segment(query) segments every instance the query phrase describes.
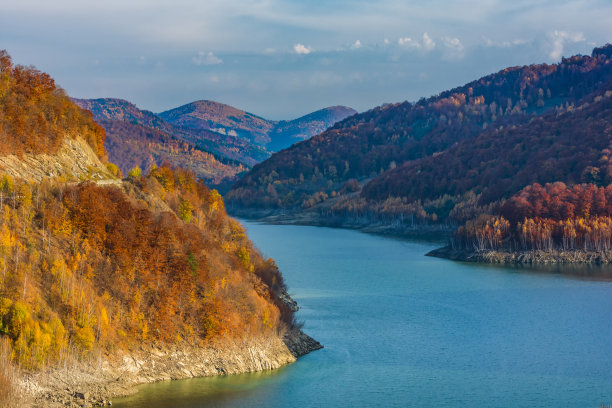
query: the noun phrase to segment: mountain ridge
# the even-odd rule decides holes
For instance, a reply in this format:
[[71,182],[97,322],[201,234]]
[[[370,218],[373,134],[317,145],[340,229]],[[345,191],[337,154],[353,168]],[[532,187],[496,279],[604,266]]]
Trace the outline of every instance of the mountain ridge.
[[[324,130],[338,118],[354,112],[348,108],[340,107],[325,108],[294,120],[277,122],[269,121],[227,105],[212,101],[197,101],[175,109],[166,118],[175,117],[174,123],[167,122],[164,118],[150,111],[143,110],[127,100],[114,98],[82,99],[72,98],[76,104],[92,113],[95,119],[106,131],[106,148],[111,160],[116,163],[124,174],[137,165],[147,171],[153,164],[160,165],[164,162],[190,169],[208,183],[223,189],[237,179],[252,166],[270,156],[271,152],[264,146],[254,142],[250,132],[257,128],[262,132],[255,139],[273,140],[268,145],[281,148],[301,140],[320,130]],[[236,126],[239,117],[247,118],[240,123],[240,130]],[[247,137],[241,137],[234,129],[238,129],[243,135],[248,133]],[[206,117],[216,117],[218,122],[210,121]],[[212,114],[207,111],[222,112]],[[201,109],[209,110],[201,113]]]
[[323,202],[360,190],[362,185],[405,163],[437,155],[463,140],[471,140],[487,130],[509,128],[523,124],[548,112],[571,110],[583,98],[612,80],[611,45],[594,49],[591,56],[575,56],[563,59],[557,64],[543,64],[507,68],[431,97],[412,103],[387,104],[345,119],[319,135],[274,154],[271,158],[254,166],[252,170],[234,184],[227,197],[230,208],[278,211],[299,211],[316,207]]
[[[269,148],[273,145],[272,152],[289,146],[286,139],[304,140],[327,129],[335,123],[357,112],[351,108],[343,106],[334,106],[320,109],[295,119],[276,121],[266,119],[262,117],[219,102],[208,100],[198,100],[157,114],[169,123],[180,126],[211,130],[226,134],[245,138],[256,144]],[[281,140],[274,140],[280,136]]]

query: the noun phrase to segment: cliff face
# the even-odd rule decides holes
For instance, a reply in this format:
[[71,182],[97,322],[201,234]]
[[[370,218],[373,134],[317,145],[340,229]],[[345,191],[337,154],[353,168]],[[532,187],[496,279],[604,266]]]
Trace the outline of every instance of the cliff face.
[[16,178],[36,182],[61,177],[67,180],[73,181],[94,180],[98,181],[107,180],[111,182],[116,179],[101,161],[84,139],[77,137],[73,139],[69,138],[64,139],[58,151],[54,154],[35,154],[27,153],[20,156],[12,155],[0,156],[0,173]]

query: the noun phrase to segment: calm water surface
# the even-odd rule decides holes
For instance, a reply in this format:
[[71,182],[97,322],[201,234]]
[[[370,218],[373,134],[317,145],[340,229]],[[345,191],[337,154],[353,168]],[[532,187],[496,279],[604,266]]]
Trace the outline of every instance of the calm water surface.
[[[564,274],[564,268],[540,271],[458,263],[422,256],[438,245],[381,237],[348,230],[311,227],[266,225],[244,222],[250,237],[266,256],[274,257],[282,271],[293,295],[300,305],[299,319],[305,322],[304,330],[323,344],[325,349],[307,355],[294,364],[274,372],[178,381],[143,386],[135,396],[114,403],[120,407],[195,407],[587,407],[598,407],[612,402],[612,283],[604,279],[588,279]],[[574,268],[571,273],[601,274],[601,269]]]

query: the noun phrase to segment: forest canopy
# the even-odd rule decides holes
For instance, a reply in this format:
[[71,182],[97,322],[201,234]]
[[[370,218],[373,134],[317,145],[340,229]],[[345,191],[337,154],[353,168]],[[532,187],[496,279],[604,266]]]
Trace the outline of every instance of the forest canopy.
[[14,154],[20,156],[25,153],[40,154],[57,152],[66,136],[73,138],[79,136],[86,140],[100,158],[104,158],[104,130],[94,122],[91,114],[75,105],[61,88],[57,87],[54,80],[47,74],[39,71],[33,67],[14,65],[6,50],[0,50],[0,155]]

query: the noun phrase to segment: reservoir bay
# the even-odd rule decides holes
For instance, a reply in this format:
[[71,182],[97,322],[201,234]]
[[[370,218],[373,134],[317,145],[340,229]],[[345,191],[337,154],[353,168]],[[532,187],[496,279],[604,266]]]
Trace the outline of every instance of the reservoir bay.
[[350,230],[317,227],[271,225],[243,221],[249,236],[264,255],[275,259],[285,278],[290,293],[301,306],[297,319],[304,322],[304,331],[326,347],[303,357],[292,365],[270,372],[166,382],[141,386],[138,394],[115,402],[118,407],[228,407],[554,407],[596,407],[612,403],[612,286],[609,268],[588,267],[522,268],[461,263],[423,256],[442,243],[398,239],[362,233]]

